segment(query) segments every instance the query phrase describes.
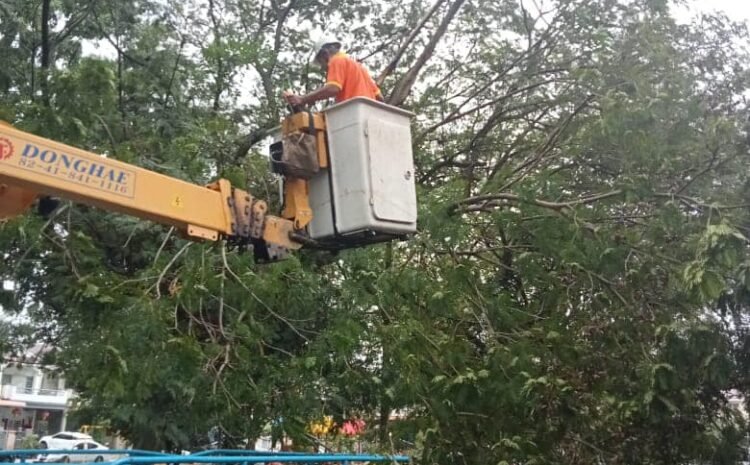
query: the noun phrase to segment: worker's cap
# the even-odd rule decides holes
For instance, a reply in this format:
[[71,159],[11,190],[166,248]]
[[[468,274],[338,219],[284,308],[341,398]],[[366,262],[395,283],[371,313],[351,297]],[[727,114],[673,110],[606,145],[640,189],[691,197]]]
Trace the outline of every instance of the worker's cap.
[[313,61],[317,58],[323,48],[328,45],[336,45],[341,46],[342,42],[336,38],[331,36],[327,36],[320,39],[315,42],[312,52]]

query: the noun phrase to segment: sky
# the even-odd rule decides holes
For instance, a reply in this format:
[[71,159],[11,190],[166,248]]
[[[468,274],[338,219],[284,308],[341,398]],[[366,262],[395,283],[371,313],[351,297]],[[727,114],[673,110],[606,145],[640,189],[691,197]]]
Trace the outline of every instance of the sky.
[[684,8],[678,8],[674,10],[675,16],[681,21],[686,21],[692,16],[701,12],[711,12],[720,11],[725,13],[732,19],[739,21],[750,21],[750,0],[688,0],[688,11]]
[[[687,0],[687,7],[674,8],[673,13],[679,22],[688,22],[691,17],[703,12],[714,12],[718,11],[726,13],[730,18],[739,21],[744,21],[750,23],[750,0]],[[109,44],[104,41],[95,42],[85,41],[83,44],[83,54],[87,56],[91,55],[102,56],[109,58],[116,57],[116,52]]]
[[[686,0],[687,6],[673,7],[672,12],[678,22],[685,23],[690,22],[690,19],[701,13],[722,12],[735,21],[744,21],[750,24],[750,0]],[[105,40],[98,41],[83,41],[82,46],[82,51],[84,56],[96,56],[113,59],[117,56],[116,50]],[[247,89],[248,92],[240,94],[240,101],[246,102],[255,98],[249,93],[252,86],[248,85],[242,85],[240,89]],[[253,78],[252,74],[245,73],[239,80],[245,82],[250,82]]]

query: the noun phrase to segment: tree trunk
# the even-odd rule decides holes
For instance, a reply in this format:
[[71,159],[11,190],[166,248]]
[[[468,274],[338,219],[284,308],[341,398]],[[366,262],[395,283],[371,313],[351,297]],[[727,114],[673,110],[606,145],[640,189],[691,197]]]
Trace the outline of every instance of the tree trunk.
[[391,410],[388,402],[383,398],[379,409],[378,422],[378,430],[379,442],[381,446],[385,446],[389,445],[389,438],[388,429],[389,423]]
[[50,16],[51,0],[42,0],[41,17],[41,66],[40,85],[44,105],[48,107],[50,102],[48,83],[48,76],[51,65],[51,45],[49,25]]
[[413,41],[429,20],[443,3],[446,1],[444,0],[437,0],[431,8],[423,17],[402,44],[392,59],[381,73],[376,80],[377,86],[382,86],[386,79],[396,68],[400,60]]
[[35,66],[37,47],[35,43],[31,48],[30,73],[30,98],[35,101],[36,79],[36,66]]
[[458,12],[465,2],[465,0],[455,0],[430,41],[420,55],[416,62],[409,70],[399,81],[388,99],[388,103],[395,106],[401,105],[407,98],[419,74],[433,53],[437,45],[447,31],[450,24]]
[[216,14],[214,0],[209,0],[209,16],[211,21],[213,33],[213,45],[217,48],[216,65],[216,80],[213,92],[213,102],[212,109],[214,113],[218,113],[221,107],[221,97],[224,91],[224,81],[226,72],[221,54],[221,32],[219,23]]

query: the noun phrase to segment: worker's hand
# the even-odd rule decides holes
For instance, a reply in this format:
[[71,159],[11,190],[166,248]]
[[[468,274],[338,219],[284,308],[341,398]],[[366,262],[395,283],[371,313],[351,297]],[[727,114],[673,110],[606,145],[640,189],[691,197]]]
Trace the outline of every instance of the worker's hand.
[[302,97],[294,94],[288,93],[284,93],[284,97],[289,104],[293,107],[301,106],[303,103]]

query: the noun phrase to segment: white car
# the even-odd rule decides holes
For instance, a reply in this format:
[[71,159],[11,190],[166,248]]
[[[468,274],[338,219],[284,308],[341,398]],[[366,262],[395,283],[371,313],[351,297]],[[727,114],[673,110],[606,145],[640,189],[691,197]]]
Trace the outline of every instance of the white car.
[[70,449],[76,451],[86,451],[68,454],[61,453],[49,454],[41,459],[45,462],[61,462],[65,463],[74,462],[82,462],[86,463],[97,462],[102,462],[106,459],[111,461],[114,457],[110,454],[106,454],[110,449],[106,446],[92,440],[82,440],[75,443]]
[[45,436],[40,439],[40,447],[44,449],[50,449],[54,450],[61,449],[72,449],[79,441],[86,440],[92,440],[93,438],[87,434],[76,432],[60,432],[53,435]]

